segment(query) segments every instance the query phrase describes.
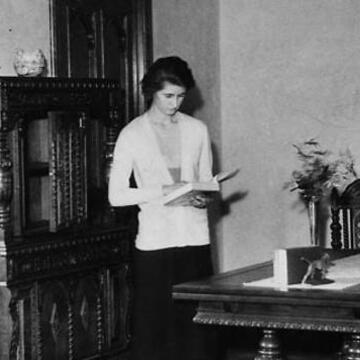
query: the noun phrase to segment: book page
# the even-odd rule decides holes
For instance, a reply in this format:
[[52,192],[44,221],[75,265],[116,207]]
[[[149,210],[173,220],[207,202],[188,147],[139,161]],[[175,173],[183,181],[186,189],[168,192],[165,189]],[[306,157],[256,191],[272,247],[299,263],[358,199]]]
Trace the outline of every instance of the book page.
[[214,180],[220,183],[222,182],[230,179],[237,175],[240,170],[241,169],[237,168],[235,169],[230,171],[226,171],[220,172],[218,174],[214,176]]

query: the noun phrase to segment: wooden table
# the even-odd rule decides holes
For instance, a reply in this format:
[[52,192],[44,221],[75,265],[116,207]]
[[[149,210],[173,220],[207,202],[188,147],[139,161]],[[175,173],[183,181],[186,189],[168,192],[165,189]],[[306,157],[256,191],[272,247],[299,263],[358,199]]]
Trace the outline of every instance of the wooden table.
[[173,290],[174,299],[189,300],[198,302],[198,309],[193,321],[199,324],[263,328],[263,334],[255,360],[280,360],[284,359],[277,337],[276,330],[281,329],[321,331],[330,332],[338,332],[348,334],[343,346],[341,360],[360,360],[360,284],[343,290],[325,290],[309,289],[303,290],[295,289],[283,291],[274,288],[252,287],[245,287],[242,283],[261,279],[272,276],[272,263],[268,262],[221,274],[202,280],[176,285]]

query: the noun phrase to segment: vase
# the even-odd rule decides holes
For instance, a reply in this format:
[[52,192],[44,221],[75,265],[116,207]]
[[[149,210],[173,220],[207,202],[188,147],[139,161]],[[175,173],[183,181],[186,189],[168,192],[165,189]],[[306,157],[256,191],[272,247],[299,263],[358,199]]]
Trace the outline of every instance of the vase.
[[318,205],[319,198],[315,196],[311,196],[308,200],[308,215],[309,219],[310,235],[310,246],[319,246],[318,228],[317,209],[317,203]]
[[22,49],[16,49],[13,65],[16,72],[18,76],[27,77],[33,77],[40,76],[46,73],[46,61],[45,57],[43,53],[39,48],[33,51],[25,51]]

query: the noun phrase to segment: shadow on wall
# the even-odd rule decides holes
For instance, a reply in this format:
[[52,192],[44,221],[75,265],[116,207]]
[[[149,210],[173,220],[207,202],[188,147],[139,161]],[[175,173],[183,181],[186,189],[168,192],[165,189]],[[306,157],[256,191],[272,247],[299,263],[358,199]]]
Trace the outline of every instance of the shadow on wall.
[[189,90],[181,106],[181,112],[183,112],[189,115],[193,116],[193,115],[196,110],[200,110],[203,106],[204,105],[204,101],[199,88],[197,87],[192,88],[194,89]]
[[[241,201],[246,198],[249,192],[245,190],[244,191],[240,190],[234,192],[223,198],[221,192],[214,196],[214,201],[210,204],[208,208],[209,220],[209,228],[212,245],[212,249],[214,269],[215,273],[218,273],[220,270],[220,255],[222,255],[218,252],[219,246],[219,229],[218,227],[222,218],[229,215],[231,212],[231,208],[234,203]],[[215,146],[212,146],[212,148],[214,159],[214,171],[215,173],[219,170],[217,152]]]
[[[241,201],[248,195],[248,191],[241,191],[239,190],[229,195],[225,198],[222,198],[221,193],[217,194],[214,198],[214,200],[210,205],[208,209],[209,217],[209,228],[210,234],[214,268],[214,272],[219,272],[220,258],[219,260],[220,253],[216,250],[219,248],[218,229],[218,225],[222,217],[229,215],[231,212],[231,206],[236,202]],[[196,87],[189,91],[181,107],[181,111],[192,116],[196,111],[201,109],[204,105],[204,101],[200,89]],[[213,165],[213,170],[215,174],[221,170],[219,155],[219,153],[214,143],[212,143]]]

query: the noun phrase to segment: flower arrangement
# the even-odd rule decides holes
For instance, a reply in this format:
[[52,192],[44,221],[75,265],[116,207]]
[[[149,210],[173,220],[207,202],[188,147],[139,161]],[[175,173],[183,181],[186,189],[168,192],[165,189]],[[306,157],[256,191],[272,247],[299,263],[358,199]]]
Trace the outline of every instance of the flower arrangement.
[[333,187],[337,188],[341,191],[351,182],[357,177],[354,168],[354,160],[352,155],[349,150],[341,151],[337,157],[330,151],[322,148],[317,140],[313,138],[302,143],[293,145],[297,152],[298,157],[301,163],[300,169],[293,171],[291,180],[285,184],[285,188],[290,188],[290,191],[298,190],[304,200],[319,199],[328,193]]

